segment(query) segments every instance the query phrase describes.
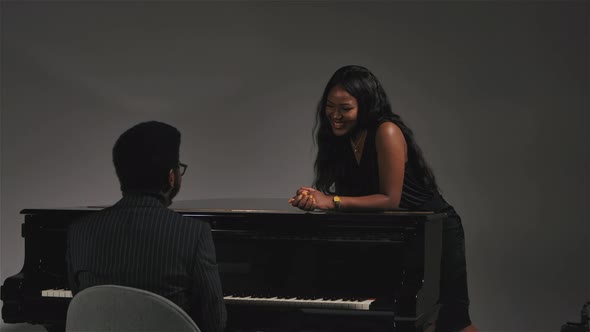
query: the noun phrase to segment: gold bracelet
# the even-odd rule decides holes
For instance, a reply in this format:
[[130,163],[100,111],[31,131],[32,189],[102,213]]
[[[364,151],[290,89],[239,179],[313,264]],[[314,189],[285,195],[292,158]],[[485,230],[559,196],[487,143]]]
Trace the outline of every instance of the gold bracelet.
[[333,200],[335,208],[335,210],[339,210],[340,208],[341,202],[341,198],[339,196],[335,195],[334,197],[333,195]]

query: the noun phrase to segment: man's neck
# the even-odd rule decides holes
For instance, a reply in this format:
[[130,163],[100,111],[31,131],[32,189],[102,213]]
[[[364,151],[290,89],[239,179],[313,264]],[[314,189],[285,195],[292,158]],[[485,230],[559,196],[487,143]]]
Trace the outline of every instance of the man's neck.
[[165,206],[168,207],[171,203],[166,194],[161,192],[157,193],[156,192],[144,191],[125,191],[122,193],[123,197],[140,196],[148,196],[156,198],[159,201]]

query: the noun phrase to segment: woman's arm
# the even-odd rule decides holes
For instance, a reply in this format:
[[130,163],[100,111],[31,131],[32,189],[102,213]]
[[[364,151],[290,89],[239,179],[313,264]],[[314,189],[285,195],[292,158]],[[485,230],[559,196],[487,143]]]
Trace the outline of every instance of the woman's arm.
[[405,166],[407,158],[407,145],[403,134],[400,128],[392,122],[384,122],[378,127],[375,141],[377,153],[377,158],[379,170],[379,182],[380,194],[386,197],[384,204],[386,209],[398,208],[401,200],[404,177]]
[[[390,122],[384,122],[377,129],[375,141],[377,153],[377,160],[379,171],[379,189],[380,193],[371,195],[354,197],[346,196],[341,196],[340,210],[385,210],[398,208],[400,203],[404,177],[405,163],[407,159],[407,148],[405,139],[401,130],[398,126]],[[302,187],[297,192],[297,196],[291,199],[290,203],[294,206],[307,210],[319,209],[324,210],[334,209],[333,196],[326,195],[312,188],[306,187]]]

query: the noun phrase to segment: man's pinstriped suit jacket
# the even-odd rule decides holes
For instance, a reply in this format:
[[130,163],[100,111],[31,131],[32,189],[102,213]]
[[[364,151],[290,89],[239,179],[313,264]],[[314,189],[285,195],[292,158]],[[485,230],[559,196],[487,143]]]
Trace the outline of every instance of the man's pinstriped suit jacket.
[[71,290],[75,293],[92,286],[104,284],[114,284],[139,288],[159,294],[176,303],[188,313],[203,332],[213,332],[222,331],[225,325],[226,315],[213,241],[209,224],[193,218],[187,219],[165,207],[155,195],[125,193],[122,199],[113,206],[88,216],[72,224],[68,233],[68,248],[67,252],[68,276]]

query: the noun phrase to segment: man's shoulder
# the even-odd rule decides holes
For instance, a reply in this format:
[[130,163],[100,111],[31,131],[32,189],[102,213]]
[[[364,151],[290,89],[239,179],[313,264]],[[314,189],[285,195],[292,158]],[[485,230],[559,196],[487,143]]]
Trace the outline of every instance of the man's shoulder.
[[159,222],[172,222],[176,224],[182,224],[185,220],[182,215],[164,206],[121,206],[116,205],[94,212],[78,219],[73,221],[72,225],[81,225],[95,223],[115,222],[127,220],[139,220]]
[[202,231],[206,230],[203,226],[206,222],[198,218],[186,217],[164,206],[158,207],[119,207],[113,206],[91,214],[74,221],[70,224],[69,229],[70,235],[83,234],[90,232],[95,234],[105,232],[110,233],[109,229],[116,229],[120,230],[122,225],[126,224],[133,229],[141,229],[151,234],[155,232],[161,233],[162,237],[171,236],[181,233],[190,238],[199,237]]
[[114,206],[101,211],[101,214],[96,214],[95,218],[100,219],[122,219],[133,218],[159,221],[166,222],[170,221],[179,222],[185,221],[182,215],[164,206]]

